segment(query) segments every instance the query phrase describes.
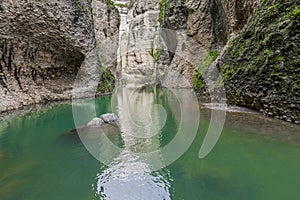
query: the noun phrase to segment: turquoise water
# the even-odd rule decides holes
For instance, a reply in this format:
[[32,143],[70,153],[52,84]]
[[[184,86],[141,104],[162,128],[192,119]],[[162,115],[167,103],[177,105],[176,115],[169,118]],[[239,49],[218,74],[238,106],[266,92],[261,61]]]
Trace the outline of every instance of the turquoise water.
[[[20,112],[10,117],[1,118],[0,127],[0,200],[32,200],[41,199],[45,200],[62,199],[66,200],[103,199],[163,199],[194,200],[205,199],[209,200],[218,199],[238,200],[243,199],[300,199],[300,148],[299,144],[300,126],[266,118],[256,113],[227,113],[227,119],[221,136],[217,144],[211,153],[203,159],[198,158],[199,149],[201,145],[209,123],[210,111],[205,109],[201,110],[200,128],[192,145],[178,160],[163,169],[153,172],[147,172],[147,165],[139,161],[128,151],[122,151],[119,156],[109,168],[98,161],[88,152],[78,136],[67,134],[75,127],[72,114],[72,107],[70,103],[63,103],[58,105],[44,106],[38,109],[33,109],[29,112]],[[130,141],[115,133],[114,142],[121,147],[128,145],[130,150],[143,147],[160,148],[172,140],[178,128],[170,109],[166,109],[168,116],[166,123],[159,135],[150,140],[134,140],[134,145]],[[110,105],[111,97],[103,97],[96,100],[96,110],[98,115],[104,113],[111,112]],[[83,124],[89,121],[88,116]],[[167,104],[163,100],[161,104]]]

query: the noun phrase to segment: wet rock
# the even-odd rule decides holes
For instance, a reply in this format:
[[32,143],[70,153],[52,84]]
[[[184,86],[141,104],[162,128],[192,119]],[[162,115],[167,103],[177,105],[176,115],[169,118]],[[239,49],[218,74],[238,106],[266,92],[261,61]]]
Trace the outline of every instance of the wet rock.
[[99,127],[105,124],[105,122],[100,118],[97,117],[93,119],[87,124],[87,127]]
[[273,116],[273,113],[272,112],[268,112],[267,116],[268,115],[269,116]]
[[101,118],[105,123],[112,124],[117,122],[118,121],[118,117],[113,113],[106,113],[108,114],[104,114],[100,116],[100,120]]
[[[90,133],[90,131],[95,130],[103,130],[106,134],[107,130],[118,130],[119,130],[119,126],[118,128],[119,121],[117,116],[113,113],[107,113],[100,116],[101,117],[96,117],[94,118],[85,125],[75,128],[68,132],[68,134],[72,134],[70,135],[81,133]],[[97,135],[99,133],[93,133]],[[115,132],[117,131],[113,131]]]
[[100,116],[101,117],[96,117],[91,120],[91,121],[87,123],[88,124],[82,127],[95,128],[96,128],[100,127],[104,125],[116,125],[118,122],[118,117],[113,113],[107,113]]

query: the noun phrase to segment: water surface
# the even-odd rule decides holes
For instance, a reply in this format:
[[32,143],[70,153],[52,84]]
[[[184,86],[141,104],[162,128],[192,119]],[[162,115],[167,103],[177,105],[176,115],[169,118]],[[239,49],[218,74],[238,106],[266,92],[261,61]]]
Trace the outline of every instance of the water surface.
[[[72,114],[72,107],[70,103],[63,103],[59,105],[44,106],[38,109],[34,109],[29,112],[20,112],[12,117],[1,118],[0,127],[0,200],[70,199],[74,200],[93,199],[173,199],[177,200],[222,199],[300,199],[300,150],[299,141],[300,129],[299,125],[295,125],[267,118],[255,113],[227,113],[227,118],[223,132],[217,144],[211,153],[203,159],[198,159],[198,153],[209,124],[210,116],[210,110],[206,109],[201,110],[200,126],[196,137],[190,148],[174,163],[160,170],[153,172],[147,164],[135,156],[134,152],[142,150],[149,151],[161,148],[169,143],[174,138],[178,128],[178,120],[173,114],[179,106],[164,100],[164,95],[152,95],[152,91],[142,92],[144,100],[137,98],[140,103],[150,99],[144,106],[148,106],[154,103],[160,103],[165,107],[167,118],[162,129],[149,139],[141,138],[139,139],[126,135],[126,131],[142,131],[133,129],[124,123],[127,128],[123,132],[116,131],[108,137],[121,149],[109,167],[102,164],[91,155],[82,143],[78,136],[67,133],[75,127]],[[104,97],[96,99],[96,111],[98,115],[112,111],[110,104],[112,97]],[[106,148],[107,144],[101,142],[101,135],[92,135],[102,148]],[[87,115],[81,123],[84,124],[91,119]],[[137,104],[136,110],[145,108],[142,104]],[[145,122],[142,116],[138,115],[141,123]],[[151,134],[151,127],[146,132],[142,134]]]

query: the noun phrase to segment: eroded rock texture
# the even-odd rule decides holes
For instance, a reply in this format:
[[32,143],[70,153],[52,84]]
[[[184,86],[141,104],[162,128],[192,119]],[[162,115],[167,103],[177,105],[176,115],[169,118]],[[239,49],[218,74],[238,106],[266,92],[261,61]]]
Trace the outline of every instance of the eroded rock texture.
[[158,0],[140,0],[136,1],[128,2],[129,8],[124,10],[121,14],[120,40],[119,55],[119,69],[120,79],[128,84],[135,83],[142,83],[151,82],[155,77],[155,72],[154,59],[152,55],[154,46],[156,33],[159,26],[158,21]]
[[[123,57],[121,60],[122,64],[122,76],[126,78],[130,77],[145,79],[149,78],[152,73],[156,79],[157,83],[170,87],[190,87],[193,77],[195,69],[204,58],[208,51],[213,50],[221,50],[227,42],[231,33],[244,25],[251,14],[255,4],[254,0],[249,1],[225,0],[160,0],[155,1],[139,0],[131,4],[129,8],[126,20],[128,26],[127,33],[130,35],[125,35],[123,41],[126,41],[122,53]],[[147,40],[146,44],[138,46],[141,42],[137,41],[138,36],[129,36],[133,33],[139,33],[135,30],[140,30],[142,35],[147,35]],[[157,19],[159,23],[154,23]],[[140,46],[145,48],[140,50]]]
[[219,49],[223,47],[228,40],[231,33],[237,30],[243,26],[251,15],[255,6],[258,2],[254,0],[208,0],[204,1],[198,0],[187,0],[186,6],[189,11],[189,15],[187,23],[187,33],[191,36],[201,44],[207,49]]
[[246,25],[232,41],[221,60],[218,64],[223,74],[224,84],[226,88],[229,103],[249,107],[255,110],[263,112],[265,115],[278,118],[292,122],[299,123],[300,119],[300,61],[299,57],[300,51],[300,5],[299,1],[279,1],[264,0],[257,8],[253,16]]
[[[113,16],[112,12],[108,13],[107,1],[75,0],[47,0],[37,1],[33,0],[29,1],[25,0],[3,0],[0,4],[0,94],[1,101],[0,111],[8,110],[39,102],[66,99],[70,98],[70,91],[78,70],[86,55],[96,46],[96,41],[117,33],[118,18]],[[93,19],[98,17],[99,13],[107,17],[101,17],[102,21]],[[97,12],[94,15],[93,8]]]

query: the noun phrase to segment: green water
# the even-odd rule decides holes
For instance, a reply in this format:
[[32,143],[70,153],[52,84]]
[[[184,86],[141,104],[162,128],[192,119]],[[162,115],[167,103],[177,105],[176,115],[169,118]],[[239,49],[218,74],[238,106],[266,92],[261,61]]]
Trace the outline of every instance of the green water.
[[[94,158],[85,148],[78,136],[66,134],[75,127],[73,120],[71,103],[66,103],[58,105],[47,106],[27,112],[19,113],[13,117],[3,118],[0,123],[0,200],[7,200],[50,200],[121,199],[160,199],[197,200],[204,199],[211,200],[226,199],[230,200],[241,199],[300,199],[300,148],[299,143],[300,127],[279,121],[265,118],[260,115],[251,113],[227,113],[227,119],[223,132],[217,144],[211,153],[203,159],[198,158],[199,150],[209,123],[210,110],[201,110],[201,118],[198,133],[191,147],[175,162],[161,170],[150,173],[143,173],[143,164],[138,162],[127,152],[123,152],[120,158],[128,159],[131,164],[127,168],[123,161],[110,167],[106,167]],[[161,146],[165,145],[173,138],[177,128],[173,118],[169,118],[161,132],[160,137],[156,138]],[[111,97],[97,98],[96,105],[97,114],[111,112],[110,105]],[[125,144],[120,139],[120,144]],[[90,121],[87,117],[86,122]]]

